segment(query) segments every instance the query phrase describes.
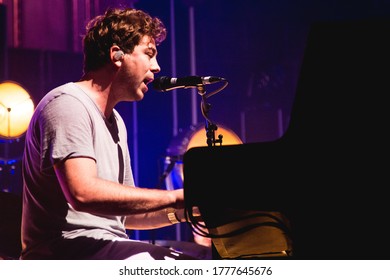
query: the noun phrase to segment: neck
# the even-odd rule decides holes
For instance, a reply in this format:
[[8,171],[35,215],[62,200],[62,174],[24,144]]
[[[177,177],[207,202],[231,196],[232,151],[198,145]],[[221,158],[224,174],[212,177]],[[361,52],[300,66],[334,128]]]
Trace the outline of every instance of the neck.
[[109,79],[107,79],[107,73],[105,74],[100,71],[91,72],[84,75],[77,83],[91,98],[96,104],[101,111],[107,119],[111,116],[113,109],[115,105],[114,103],[110,102],[110,94],[111,84]]

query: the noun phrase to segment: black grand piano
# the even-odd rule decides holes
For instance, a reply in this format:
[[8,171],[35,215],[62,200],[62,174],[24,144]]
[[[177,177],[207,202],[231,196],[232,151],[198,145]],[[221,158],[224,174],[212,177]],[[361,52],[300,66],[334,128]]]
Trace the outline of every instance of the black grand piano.
[[[257,244],[268,244],[258,229],[268,227],[277,229],[284,245],[288,245],[287,257],[294,259],[390,259],[390,204],[388,194],[390,183],[389,147],[390,83],[390,45],[387,39],[390,34],[390,22],[382,19],[335,22],[318,22],[313,24],[308,39],[289,126],[285,134],[275,141],[222,146],[190,148],[184,155],[184,188],[187,209],[199,205],[207,228],[213,230],[225,227],[225,237],[214,236],[213,241],[230,243],[230,247],[243,248]],[[265,220],[247,219],[257,213],[259,217],[268,213],[279,213],[284,219]],[[221,251],[216,249],[219,245],[214,243],[213,259],[221,259]],[[252,257],[273,257],[269,254],[254,253]],[[236,252],[235,258],[246,258]]]

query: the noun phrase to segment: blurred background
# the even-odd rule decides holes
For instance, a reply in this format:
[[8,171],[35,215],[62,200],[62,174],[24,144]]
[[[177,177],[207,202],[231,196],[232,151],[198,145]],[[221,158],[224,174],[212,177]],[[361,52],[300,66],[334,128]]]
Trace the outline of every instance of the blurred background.
[[[312,22],[373,18],[388,18],[390,14],[390,0],[278,0],[268,1],[250,0],[234,1],[212,0],[126,0],[0,0],[0,83],[0,102],[0,191],[20,195],[22,188],[20,160],[23,153],[24,135],[16,126],[27,124],[32,104],[36,105],[47,92],[58,85],[71,81],[76,81],[81,77],[83,60],[81,41],[86,22],[93,17],[104,12],[105,8],[123,6],[140,8],[162,19],[168,30],[168,37],[158,49],[158,60],[162,70],[157,76],[185,77],[190,75],[223,77],[229,82],[228,86],[207,100],[211,106],[209,117],[228,136],[234,136],[237,142],[248,143],[272,141],[282,136],[288,125],[308,33]],[[157,92],[150,86],[144,100],[135,104],[123,103],[116,106],[127,124],[129,135],[129,144],[136,184],[148,188],[181,188],[181,182],[171,176],[180,176],[180,168],[175,168],[167,175],[167,167],[172,168],[172,156],[181,156],[188,147],[188,143],[197,132],[203,133],[205,121],[200,111],[200,96],[195,89],[179,89],[167,92]],[[186,229],[171,228],[162,230],[128,233],[138,239],[185,240],[191,236]],[[21,107],[11,99],[17,95],[31,107]],[[197,145],[206,145],[206,134],[198,140]],[[218,84],[205,86],[206,92],[212,92]],[[10,120],[10,116],[23,119],[21,124]],[[10,91],[8,85],[17,85]]]

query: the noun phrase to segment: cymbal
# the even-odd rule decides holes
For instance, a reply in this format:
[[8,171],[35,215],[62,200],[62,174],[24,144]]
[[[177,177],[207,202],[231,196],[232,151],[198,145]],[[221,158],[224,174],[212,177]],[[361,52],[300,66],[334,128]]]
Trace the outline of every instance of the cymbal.
[[0,137],[10,139],[18,138],[26,132],[28,126],[32,116],[34,109],[34,105],[32,100],[29,94],[23,87],[16,83],[11,81],[7,81],[0,84]]

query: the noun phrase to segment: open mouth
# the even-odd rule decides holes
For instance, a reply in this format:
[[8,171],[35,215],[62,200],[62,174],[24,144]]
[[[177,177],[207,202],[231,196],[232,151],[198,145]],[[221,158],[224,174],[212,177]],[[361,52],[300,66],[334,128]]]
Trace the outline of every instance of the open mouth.
[[145,79],[142,81],[146,84],[144,85],[147,85],[153,81],[153,79],[145,78],[147,79]]

